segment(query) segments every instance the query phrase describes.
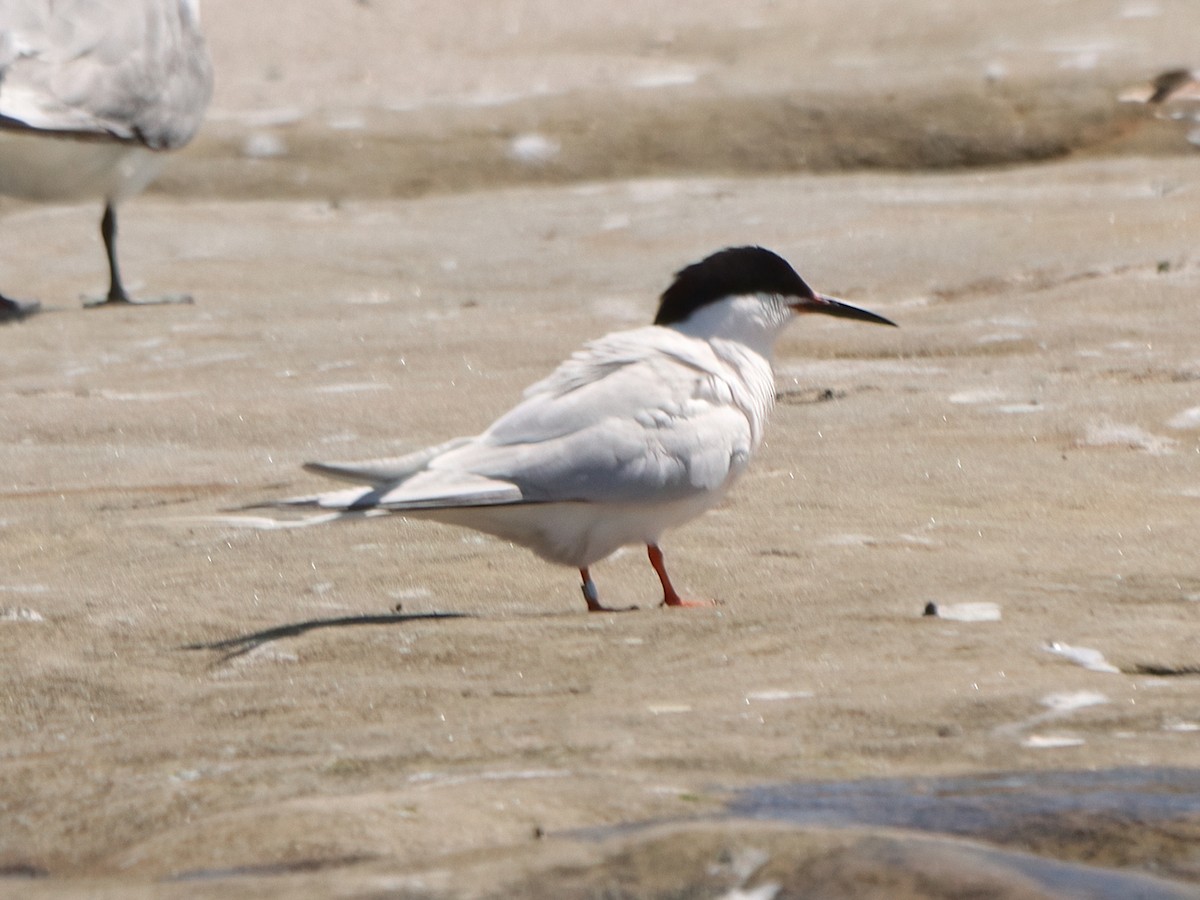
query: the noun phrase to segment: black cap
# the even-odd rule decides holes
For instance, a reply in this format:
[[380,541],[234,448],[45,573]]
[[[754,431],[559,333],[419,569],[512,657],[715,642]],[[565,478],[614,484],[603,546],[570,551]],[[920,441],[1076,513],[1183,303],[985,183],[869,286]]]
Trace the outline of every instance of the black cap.
[[814,292],[784,259],[771,251],[756,245],[723,249],[676,272],[674,281],[662,295],[654,325],[670,325],[684,321],[697,309],[732,296],[760,294],[815,298]]

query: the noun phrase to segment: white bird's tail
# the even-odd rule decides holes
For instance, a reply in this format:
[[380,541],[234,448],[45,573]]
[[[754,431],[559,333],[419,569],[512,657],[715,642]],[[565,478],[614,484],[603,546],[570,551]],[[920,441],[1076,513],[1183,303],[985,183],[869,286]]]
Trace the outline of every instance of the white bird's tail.
[[374,512],[379,513],[429,510],[501,505],[526,502],[520,490],[514,483],[468,472],[434,469],[428,466],[433,460],[470,442],[472,438],[458,438],[442,444],[400,457],[349,463],[310,462],[304,465],[305,470],[334,479],[356,483],[358,487],[255,504],[243,508],[244,510],[313,508],[354,513]]

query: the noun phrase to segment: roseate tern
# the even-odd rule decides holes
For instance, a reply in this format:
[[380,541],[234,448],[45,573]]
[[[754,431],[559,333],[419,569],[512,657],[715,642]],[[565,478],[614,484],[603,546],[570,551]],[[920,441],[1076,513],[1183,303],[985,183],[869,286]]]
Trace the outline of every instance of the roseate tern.
[[1149,82],[1124,89],[1117,98],[1123,102],[1140,103],[1152,107],[1157,118],[1179,122],[1188,127],[1187,140],[1195,146],[1200,146],[1200,99],[1200,73],[1186,69],[1173,69],[1161,73]]
[[360,485],[354,488],[268,503],[270,507],[313,507],[348,516],[390,513],[467,527],[525,546],[548,561],[578,569],[588,610],[604,611],[589,567],[624,545],[644,544],[663,589],[664,606],[700,605],[682,599],[668,577],[659,545],[661,535],[719,503],[761,442],[776,395],[771,362],[775,338],[800,314],[817,313],[890,325],[889,319],[814,292],[782,257],[758,246],[724,249],[679,271],[664,293],[653,326],[615,332],[588,343],[544,379],[526,389],[523,400],[478,436],[460,438],[398,458],[354,463],[309,463],[307,470]]

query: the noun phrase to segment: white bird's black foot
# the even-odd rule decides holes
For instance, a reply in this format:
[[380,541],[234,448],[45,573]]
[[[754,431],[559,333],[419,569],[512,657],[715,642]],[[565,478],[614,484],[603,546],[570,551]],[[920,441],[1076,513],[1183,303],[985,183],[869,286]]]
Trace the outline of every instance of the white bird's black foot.
[[27,317],[37,312],[41,306],[40,302],[36,300],[23,300],[0,295],[0,323],[19,320]]
[[134,298],[126,294],[123,289],[115,294],[110,292],[106,297],[85,299],[84,306],[89,309],[102,308],[113,308],[131,306],[143,306],[181,304],[193,304],[194,300],[190,294],[171,294],[147,298]]
[[171,294],[153,298],[135,299],[128,294],[122,282],[116,252],[116,242],[117,228],[115,208],[110,201],[106,206],[101,222],[101,234],[104,241],[110,272],[110,286],[106,297],[85,300],[84,304],[85,308],[94,308],[176,304],[192,304],[194,299],[188,294]]
[[581,568],[580,573],[583,582],[581,588],[589,612],[621,612],[637,610],[636,606],[617,608],[612,608],[602,605],[599,600],[598,590],[594,582],[591,578],[587,568]]

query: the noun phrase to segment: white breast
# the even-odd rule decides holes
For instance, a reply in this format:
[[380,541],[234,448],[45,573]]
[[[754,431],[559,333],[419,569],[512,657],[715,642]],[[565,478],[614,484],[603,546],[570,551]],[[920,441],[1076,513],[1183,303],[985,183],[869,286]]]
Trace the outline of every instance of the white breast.
[[117,202],[140,192],[157,176],[166,160],[165,156],[135,144],[64,139],[49,139],[36,133],[0,130],[0,194],[36,201],[80,201],[100,198]]

